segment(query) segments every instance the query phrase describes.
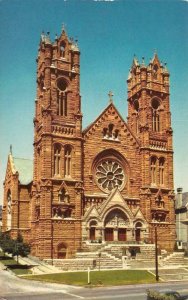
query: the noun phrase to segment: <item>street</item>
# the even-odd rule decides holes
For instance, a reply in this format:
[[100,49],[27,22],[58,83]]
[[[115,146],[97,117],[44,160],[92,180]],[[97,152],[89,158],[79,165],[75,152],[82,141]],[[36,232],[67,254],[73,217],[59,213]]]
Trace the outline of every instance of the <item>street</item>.
[[7,299],[7,300],[11,299],[18,300],[18,299],[25,300],[61,300],[86,299],[88,300],[97,299],[120,300],[125,299],[146,300],[146,290],[149,288],[166,288],[176,290],[181,294],[188,294],[188,283],[187,281],[167,283],[153,284],[132,285],[109,287],[87,288],[64,285],[62,284],[44,283],[22,279],[17,277],[8,271],[4,271],[0,270],[0,300]]

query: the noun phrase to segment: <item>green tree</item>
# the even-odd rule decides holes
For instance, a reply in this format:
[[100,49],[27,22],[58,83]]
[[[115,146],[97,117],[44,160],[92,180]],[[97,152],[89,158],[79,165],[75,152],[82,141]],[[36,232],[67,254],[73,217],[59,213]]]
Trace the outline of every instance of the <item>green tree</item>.
[[5,252],[9,253],[10,255],[12,252],[12,250],[14,246],[14,241],[13,241],[8,233],[0,233],[0,246],[5,256]]
[[22,235],[21,236],[20,232],[15,240],[11,238],[9,234],[0,232],[0,246],[4,254],[7,253],[12,254],[12,256],[16,256],[17,258],[17,264],[18,262],[18,256],[27,257],[30,252],[30,246],[26,243],[24,243]]
[[23,238],[21,234],[19,232],[17,239],[15,240],[13,240],[12,255],[17,257],[17,264],[18,262],[18,258],[19,256],[26,257],[27,257],[30,252],[30,246],[26,243],[23,242]]

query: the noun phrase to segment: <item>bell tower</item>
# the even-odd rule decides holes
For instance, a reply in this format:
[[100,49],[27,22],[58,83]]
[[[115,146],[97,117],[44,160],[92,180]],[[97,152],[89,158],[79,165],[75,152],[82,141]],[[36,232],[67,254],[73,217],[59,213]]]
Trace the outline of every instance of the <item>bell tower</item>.
[[81,212],[82,180],[82,121],[80,87],[80,52],[76,41],[68,37],[63,27],[60,37],[56,36],[55,41],[51,41],[49,32],[46,34],[42,33],[38,51],[37,64],[37,93],[34,123],[34,174],[33,189],[32,212],[32,225],[38,233],[38,235],[33,236],[33,254],[43,258],[59,258],[62,256],[67,258],[71,257],[80,245],[81,237],[81,228],[80,224]]
[[[148,221],[151,225],[151,238],[154,233],[154,226],[158,225],[162,222],[166,228],[166,232],[168,237],[167,248],[173,249],[173,239],[175,235],[175,225],[173,183],[173,153],[171,119],[169,92],[169,73],[165,64],[163,65],[160,61],[156,53],[147,66],[142,58],[141,64],[135,56],[127,79],[128,87],[128,124],[141,143],[140,151],[142,168],[142,186],[141,190],[142,208],[146,216]],[[168,234],[170,234],[170,240]]]

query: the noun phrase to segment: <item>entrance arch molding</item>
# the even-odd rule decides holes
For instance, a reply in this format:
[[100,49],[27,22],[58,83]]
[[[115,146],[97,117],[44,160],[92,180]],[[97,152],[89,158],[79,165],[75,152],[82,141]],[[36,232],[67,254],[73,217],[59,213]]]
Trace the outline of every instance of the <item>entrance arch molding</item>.
[[103,213],[101,216],[102,222],[104,227],[105,225],[105,221],[108,215],[113,212],[113,211],[118,210],[121,212],[127,217],[129,224],[130,227],[133,227],[133,216],[123,207],[119,205],[116,205],[112,206],[105,211]]

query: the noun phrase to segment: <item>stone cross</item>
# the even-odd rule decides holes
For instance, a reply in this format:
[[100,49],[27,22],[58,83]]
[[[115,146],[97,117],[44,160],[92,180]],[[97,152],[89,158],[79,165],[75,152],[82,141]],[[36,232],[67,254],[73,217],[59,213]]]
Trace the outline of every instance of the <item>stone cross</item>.
[[109,102],[112,103],[113,102],[113,98],[112,98],[114,95],[112,91],[109,91],[108,95],[109,97]]

